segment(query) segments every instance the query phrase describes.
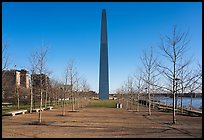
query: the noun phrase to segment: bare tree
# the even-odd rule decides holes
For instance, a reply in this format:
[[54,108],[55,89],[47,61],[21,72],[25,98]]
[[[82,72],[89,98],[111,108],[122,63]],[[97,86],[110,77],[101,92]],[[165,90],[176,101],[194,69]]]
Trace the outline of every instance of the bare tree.
[[[124,94],[125,88],[124,90],[124,86],[125,85],[121,86],[121,88],[118,88],[116,92],[117,94],[117,99],[118,107],[121,108],[122,108],[122,106],[123,104],[125,108],[125,102],[126,102],[124,98]],[[120,105],[120,106],[119,107],[119,105]]]
[[82,79],[81,82],[82,92],[87,92],[91,89],[90,88],[89,84],[88,84],[86,79]]
[[75,88],[74,86],[75,94],[75,103],[77,103],[77,107],[79,110],[80,103],[79,99],[80,100],[79,92],[80,90],[80,77],[77,75],[75,79],[76,79]]
[[149,104],[148,111],[148,115],[151,115],[151,93],[153,89],[153,85],[155,81],[154,80],[158,74],[156,74],[157,66],[156,68],[157,64],[156,66],[157,62],[157,60],[154,56],[153,53],[153,49],[151,46],[150,53],[151,54],[147,54],[147,52],[145,51],[141,59],[144,67],[143,73],[144,77],[143,80],[145,81],[146,85],[147,92],[148,96],[148,106]]
[[[33,53],[31,55],[30,59],[29,59],[31,63],[31,73],[33,74],[37,74],[41,77],[39,77],[40,81],[39,85],[38,89],[39,87],[40,97],[40,109],[38,119],[39,123],[43,122],[42,121],[42,109],[43,95],[43,91],[45,91],[45,87],[44,83],[46,83],[45,79],[47,79],[46,73],[47,75],[47,71],[46,67],[47,69],[46,63],[47,65],[47,53],[48,49],[47,48],[43,48],[44,46],[40,49],[40,50]],[[32,76],[35,76],[33,75],[32,74],[31,79],[32,83],[34,80]],[[37,89],[36,90],[37,92]]]
[[88,100],[87,95],[88,91],[89,93],[90,88],[89,84],[88,84],[86,79],[83,78],[81,81],[81,88],[82,96],[81,94],[82,98],[82,104],[81,102],[82,108],[87,102],[87,98]]
[[140,95],[142,92],[143,87],[144,89],[144,84],[142,78],[142,71],[140,71],[138,75],[134,74],[135,78],[135,83],[137,94],[137,109],[135,110],[139,111],[139,107]]
[[158,69],[171,83],[171,89],[166,88],[169,90],[170,90],[173,96],[173,124],[177,123],[176,122],[175,115],[175,103],[176,85],[177,80],[179,80],[178,75],[179,77],[179,71],[181,71],[181,69],[187,66],[189,62],[187,60],[185,64],[181,65],[179,65],[179,62],[180,60],[187,48],[187,44],[188,44],[190,40],[188,38],[188,33],[178,33],[176,29],[177,29],[175,25],[173,28],[172,36],[171,37],[167,36],[163,39],[162,37],[162,43],[160,47],[163,53],[163,57],[164,55],[165,57],[170,64],[166,65],[162,64],[158,64]]
[[125,99],[124,97],[125,104],[124,104],[127,110],[131,110],[132,108],[133,100],[134,102],[133,95],[134,90],[133,87],[134,89],[133,84],[134,86],[133,81],[133,77],[132,76],[128,76],[127,82],[126,80],[124,83],[124,87],[123,85],[121,89],[121,93],[123,93],[124,94],[125,92]]
[[117,101],[116,107],[119,108],[121,107],[119,107],[120,103],[120,100],[121,96],[120,89],[117,89],[115,93],[117,94],[117,96],[116,103]]
[[[31,74],[29,80],[30,78],[30,113],[32,113],[33,105],[33,90],[34,92],[33,82],[34,78],[33,80],[33,75],[37,73],[37,66],[38,64],[37,59],[38,55],[37,52],[32,52],[28,59],[29,59],[30,66],[29,70],[30,68],[30,72]],[[34,98],[34,109],[35,107],[35,96]]]
[[16,85],[16,89],[17,101],[17,109],[21,108],[20,107],[20,97],[19,92],[20,86]]
[[64,87],[60,88],[64,90],[62,90],[63,94],[63,98],[62,109],[62,115],[65,116],[65,105],[66,95],[68,91],[68,87],[65,83]]
[[129,82],[128,84],[128,80],[126,81],[124,81],[124,88],[122,88],[123,93],[126,93],[124,95],[124,99],[125,103],[124,104],[126,109],[128,110],[129,108],[129,94],[128,90],[129,92],[128,86]]
[[[43,81],[44,80],[47,80],[47,67],[46,69],[47,65],[46,67],[47,59],[47,53],[48,49],[46,48],[41,48],[39,53],[38,56],[38,64],[37,66],[38,72],[40,75],[40,106],[39,117],[39,121],[41,124],[42,116],[42,105],[43,95],[43,91],[46,87],[46,93],[47,95],[47,84],[44,88]],[[45,74],[45,79],[43,78],[43,74]],[[47,83],[47,81],[44,81],[45,83],[46,85]]]
[[7,100],[9,96],[11,97],[10,93],[8,91],[9,87],[11,88],[12,86],[8,80],[7,81],[6,75],[6,71],[11,63],[11,58],[9,54],[8,53],[8,43],[3,43],[2,46],[2,99],[3,99],[2,101],[6,100],[5,99]]
[[59,90],[61,86],[61,84],[58,80],[54,79],[50,79],[50,84],[51,88],[50,86],[51,90],[50,88],[51,96],[51,100],[52,104],[58,106],[59,98],[60,94]]
[[196,82],[201,85],[200,86],[198,89],[198,92],[201,93],[202,93],[202,65],[199,63],[197,63],[198,67],[197,69],[198,69],[197,73],[198,71],[198,75],[200,75],[200,77],[198,81]]
[[[192,76],[191,78],[192,74],[192,69],[191,71],[188,67],[188,65],[184,67],[181,67],[181,68],[178,75],[179,75],[179,85],[175,86],[177,87],[176,92],[177,93],[175,101],[175,107],[177,107],[177,103],[178,93],[179,91],[181,95],[180,94],[181,100],[181,111],[183,114],[183,97],[185,92],[187,92],[187,89],[190,85],[192,81],[191,82],[192,78],[191,80]],[[181,62],[180,65],[182,65],[186,63],[184,62],[183,64],[182,60],[182,56],[181,58]],[[189,63],[190,65],[190,60]],[[176,83],[177,85],[177,82]]]
[[192,108],[192,99],[194,94],[196,94],[196,90],[197,90],[202,86],[202,82],[198,82],[202,80],[202,73],[200,73],[200,70],[196,69],[193,74],[189,77],[188,82],[189,80],[189,84],[187,88],[188,88],[188,93],[192,94],[191,95],[190,108],[191,110]]
[[131,110],[132,110],[132,106],[134,101],[133,96],[134,89],[133,88],[133,77],[129,76],[127,82],[127,86],[126,84],[127,88],[127,103],[129,106],[127,107]]
[[4,43],[2,46],[2,70],[4,70],[8,69],[9,65],[11,64],[10,57],[8,54],[7,49],[8,51],[8,43]]
[[65,104],[66,94],[68,93],[69,89],[69,87],[72,88],[71,86],[73,85],[68,85],[69,75],[69,64],[67,64],[65,68],[65,74],[64,72],[65,78],[64,90],[63,93],[64,93],[63,96],[63,102],[62,111],[63,109],[62,113],[63,117],[65,114]]
[[70,90],[72,102],[72,111],[76,110],[75,109],[75,105],[74,107],[75,101],[75,96],[73,88],[75,85],[78,79],[76,78],[78,77],[77,74],[78,74],[76,68],[74,64],[74,61],[72,60],[70,60],[67,64],[65,68],[65,73],[68,86],[69,84],[70,86]]

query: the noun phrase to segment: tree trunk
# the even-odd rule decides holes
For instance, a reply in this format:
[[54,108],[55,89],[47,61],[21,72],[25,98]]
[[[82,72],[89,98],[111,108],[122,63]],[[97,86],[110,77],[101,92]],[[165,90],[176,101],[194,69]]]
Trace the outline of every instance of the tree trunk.
[[45,99],[45,108],[47,108],[47,88],[45,94],[46,94]]
[[33,92],[32,88],[33,89],[31,84],[31,91],[30,89],[31,95],[30,102],[31,100],[30,105],[30,113],[32,113],[33,103]]
[[40,105],[39,118],[39,123],[43,122],[42,121],[42,89],[40,89]]
[[148,99],[149,103],[149,108],[148,111],[149,109],[149,114],[147,114],[151,116],[151,98],[150,93],[148,88],[148,95],[149,101]]
[[19,101],[20,103],[19,99],[20,101],[19,96],[18,89],[16,88],[17,100],[17,109],[21,108],[18,106],[20,106],[19,103],[20,105]]
[[181,113],[183,113],[183,100],[182,102],[183,97],[182,99],[183,93],[181,96]]
[[65,92],[64,92],[63,105],[63,114],[61,115],[65,116]]
[[20,100],[19,102],[20,98],[19,100],[19,94],[17,92],[17,109],[21,108],[20,107]]
[[137,98],[138,102],[137,103],[137,111],[139,111],[139,94],[138,92]]
[[192,110],[192,103],[193,93],[191,93],[191,97],[190,104],[190,110]]
[[73,92],[72,95],[72,111],[76,110],[75,109],[74,105],[74,101]]

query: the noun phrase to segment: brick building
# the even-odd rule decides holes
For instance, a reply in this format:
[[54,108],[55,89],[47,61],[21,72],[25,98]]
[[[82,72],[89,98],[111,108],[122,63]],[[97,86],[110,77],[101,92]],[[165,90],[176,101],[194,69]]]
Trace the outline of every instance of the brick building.
[[3,71],[2,72],[2,82],[3,86],[20,86],[20,72],[17,70],[5,70]]
[[20,71],[20,83],[21,87],[29,88],[29,76],[28,71],[27,71],[23,69]]
[[13,102],[15,102],[16,94],[16,93],[20,93],[21,95],[20,99],[26,99],[28,95],[29,87],[29,78],[28,71],[27,71],[23,69],[19,70],[3,70],[2,73],[2,101]]
[[23,69],[19,70],[3,70],[2,73],[2,80],[3,86],[18,87],[22,87],[29,88],[29,78],[28,71],[27,71]]

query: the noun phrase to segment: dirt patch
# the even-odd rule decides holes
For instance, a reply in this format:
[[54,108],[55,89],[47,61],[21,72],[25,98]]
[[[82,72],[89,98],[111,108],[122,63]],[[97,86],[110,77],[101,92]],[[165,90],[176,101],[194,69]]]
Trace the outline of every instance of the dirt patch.
[[126,138],[179,138],[193,138],[202,137],[202,117],[193,117],[180,115],[176,115],[177,124],[171,124],[172,118],[172,113],[167,113],[163,112],[153,111],[151,116],[147,116],[148,112],[147,108],[140,106],[140,112],[129,111],[122,109],[115,108],[97,107],[93,107],[81,108],[76,112],[70,112],[72,106],[67,106],[65,116],[62,116],[62,109],[60,108],[51,110],[47,110],[42,112],[42,119],[43,125],[39,125],[37,122],[38,118],[38,113],[27,114],[21,115],[17,115],[13,117],[8,116],[2,117],[2,138],[15,137],[46,138],[115,138],[119,137]]

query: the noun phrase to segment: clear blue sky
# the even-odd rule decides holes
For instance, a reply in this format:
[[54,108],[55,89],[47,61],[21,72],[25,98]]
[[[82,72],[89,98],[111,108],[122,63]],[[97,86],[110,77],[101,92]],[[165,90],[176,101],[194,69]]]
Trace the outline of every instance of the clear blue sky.
[[37,3],[31,2],[16,2],[3,3],[2,4],[2,37],[3,43],[8,42],[9,46],[8,53],[12,58],[13,65],[17,65],[18,69],[30,67],[28,59],[31,52],[41,47],[43,41],[49,47],[48,56],[48,69],[53,71],[52,76],[57,79],[63,79],[64,68],[67,60],[74,59],[78,72],[81,76],[86,78],[92,89],[98,92],[100,41],[101,19],[102,9],[105,8],[107,16],[109,63],[109,73],[110,93],[120,87],[123,82],[127,79],[128,75],[132,75],[136,70],[137,66],[141,64],[140,59],[143,50],[148,49],[151,45],[156,52],[161,41],[160,38],[161,35],[170,35],[174,24],[177,25],[178,29],[183,32],[190,30],[191,40],[189,44],[188,57],[194,56],[194,59],[202,64],[202,2],[190,2],[182,3],[172,2],[110,2],[69,2],[65,3],[61,2],[41,2]]

